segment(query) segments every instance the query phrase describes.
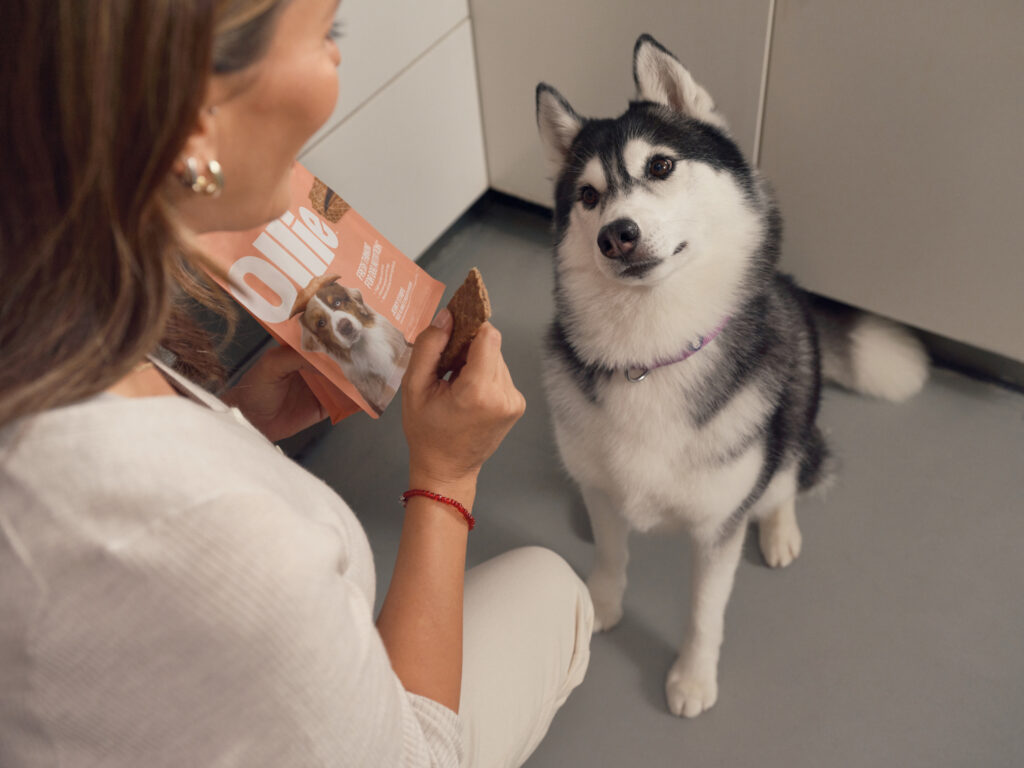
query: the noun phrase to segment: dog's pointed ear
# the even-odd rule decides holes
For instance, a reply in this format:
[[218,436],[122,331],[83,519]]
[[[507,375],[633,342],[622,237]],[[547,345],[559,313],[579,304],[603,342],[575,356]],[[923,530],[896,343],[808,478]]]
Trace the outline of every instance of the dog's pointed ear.
[[545,83],[540,83],[536,90],[536,115],[539,132],[550,163],[557,169],[561,167],[571,145],[581,129],[583,121],[559,92]]
[[713,100],[706,90],[695,81],[689,72],[672,54],[649,35],[644,34],[638,39],[634,48],[633,69],[638,99],[663,104],[682,114],[727,130],[728,126],[722,115],[717,110]]

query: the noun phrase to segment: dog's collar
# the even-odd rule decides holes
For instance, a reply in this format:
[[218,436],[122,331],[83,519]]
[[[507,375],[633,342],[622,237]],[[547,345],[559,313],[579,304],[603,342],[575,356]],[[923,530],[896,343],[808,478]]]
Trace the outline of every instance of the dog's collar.
[[626,368],[624,372],[626,379],[632,383],[637,383],[642,381],[655,369],[684,361],[698,352],[714,340],[724,329],[731,320],[731,316],[727,316],[715,329],[706,335],[699,336],[696,342],[690,342],[681,354],[673,358],[659,360],[648,366],[634,366]]

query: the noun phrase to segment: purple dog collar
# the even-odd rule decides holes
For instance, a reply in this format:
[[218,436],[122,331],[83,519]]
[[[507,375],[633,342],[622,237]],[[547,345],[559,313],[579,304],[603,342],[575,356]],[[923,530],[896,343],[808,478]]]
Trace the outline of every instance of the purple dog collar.
[[627,380],[633,383],[641,382],[655,369],[684,361],[698,352],[712,342],[724,329],[731,320],[731,316],[724,319],[716,328],[707,335],[698,337],[698,341],[689,343],[684,351],[678,357],[657,361],[648,367],[635,366],[627,368],[624,373]]

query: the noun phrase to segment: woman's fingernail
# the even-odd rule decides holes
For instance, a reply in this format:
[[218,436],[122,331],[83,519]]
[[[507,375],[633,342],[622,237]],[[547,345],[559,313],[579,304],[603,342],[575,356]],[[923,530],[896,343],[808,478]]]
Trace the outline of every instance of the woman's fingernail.
[[452,320],[451,312],[446,308],[442,308],[434,318],[431,324],[434,327],[444,330],[451,326]]

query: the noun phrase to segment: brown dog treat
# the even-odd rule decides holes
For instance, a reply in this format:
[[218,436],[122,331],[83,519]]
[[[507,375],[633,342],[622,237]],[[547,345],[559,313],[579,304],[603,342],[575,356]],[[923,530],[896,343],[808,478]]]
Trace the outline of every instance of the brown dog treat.
[[341,218],[350,208],[347,202],[327,186],[322,180],[314,177],[314,181],[309,193],[309,199],[315,211],[332,222],[338,222]]
[[487,291],[479,270],[474,267],[470,271],[462,285],[453,294],[447,305],[453,319],[452,333],[448,343],[442,353],[437,374],[442,377],[449,370],[457,373],[465,363],[470,343],[477,333],[481,325],[491,317],[491,308]]

